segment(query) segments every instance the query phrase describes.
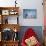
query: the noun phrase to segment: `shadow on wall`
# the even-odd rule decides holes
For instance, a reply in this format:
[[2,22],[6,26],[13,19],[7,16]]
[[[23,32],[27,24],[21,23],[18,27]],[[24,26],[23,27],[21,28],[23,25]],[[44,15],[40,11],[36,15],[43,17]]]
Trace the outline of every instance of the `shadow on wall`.
[[32,28],[36,33],[38,38],[41,43],[43,42],[43,33],[42,26],[22,26],[20,32],[19,33],[19,37],[20,41],[21,41],[23,37],[25,32],[26,32],[28,28]]

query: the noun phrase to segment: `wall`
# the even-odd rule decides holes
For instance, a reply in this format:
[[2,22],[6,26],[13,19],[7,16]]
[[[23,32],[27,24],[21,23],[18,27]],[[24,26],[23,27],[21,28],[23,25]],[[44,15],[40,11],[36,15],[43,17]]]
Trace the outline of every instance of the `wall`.
[[15,3],[13,2],[16,0],[0,0],[0,6],[3,7],[9,7],[12,6],[10,7],[14,6]]
[[[43,26],[43,8],[42,4],[43,0],[17,0],[18,4],[19,8],[20,6],[20,10],[19,13],[20,11],[19,23],[21,26]],[[23,19],[23,9],[37,9],[37,18],[35,19]],[[15,5],[14,1],[16,0],[8,0],[10,1],[6,0],[0,0],[0,6],[4,7],[5,5],[5,7],[9,6],[7,7],[11,6],[15,6]]]
[[[27,0],[29,1],[23,0],[25,1],[22,0],[18,2],[22,3],[21,4],[21,6],[20,10],[21,8],[20,12],[21,14],[19,15],[21,15],[20,18],[20,24],[23,26],[43,26],[43,11],[42,0]],[[37,19],[23,19],[23,13],[23,9],[37,9]],[[22,11],[22,12],[21,12],[21,11]]]

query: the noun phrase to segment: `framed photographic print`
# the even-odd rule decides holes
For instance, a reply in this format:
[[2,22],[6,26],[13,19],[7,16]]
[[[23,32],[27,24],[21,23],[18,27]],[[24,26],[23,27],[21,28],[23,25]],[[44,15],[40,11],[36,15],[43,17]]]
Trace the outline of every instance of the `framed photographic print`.
[[35,9],[23,9],[23,18],[26,19],[32,19],[33,17],[33,19],[37,18],[37,10]]
[[2,15],[9,15],[9,10],[2,10]]

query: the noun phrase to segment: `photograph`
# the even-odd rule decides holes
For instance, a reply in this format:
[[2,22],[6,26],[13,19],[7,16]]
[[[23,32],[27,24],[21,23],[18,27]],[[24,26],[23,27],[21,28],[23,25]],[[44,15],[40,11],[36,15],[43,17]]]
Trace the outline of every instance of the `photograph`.
[[23,18],[26,19],[33,19],[37,18],[37,10],[35,9],[23,9]]

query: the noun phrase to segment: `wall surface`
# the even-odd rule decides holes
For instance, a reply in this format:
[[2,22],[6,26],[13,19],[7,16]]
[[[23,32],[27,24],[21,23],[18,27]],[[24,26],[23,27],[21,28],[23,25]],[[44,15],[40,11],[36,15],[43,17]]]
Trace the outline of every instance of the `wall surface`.
[[[23,26],[43,26],[43,9],[42,2],[44,1],[40,0],[27,0],[29,1],[25,0],[24,1],[22,0],[20,1],[19,1],[21,5],[20,12],[20,16],[21,14],[20,19],[20,24]],[[35,19],[23,19],[23,9],[37,9],[37,18]],[[22,12],[21,13],[21,11],[22,11]]]
[[[19,24],[22,26],[43,26],[43,8],[42,4],[43,0],[17,0],[18,5],[16,5],[20,7],[20,9],[19,13],[20,11],[19,16],[20,14],[19,20]],[[24,19],[23,16],[23,9],[36,9],[37,11],[37,18],[35,19]],[[8,0],[10,1],[6,0],[0,0],[0,6],[2,7],[6,6],[4,7],[8,7],[12,6],[10,7],[14,6],[15,6],[15,5],[14,1],[16,0]],[[14,21],[13,20],[13,22],[14,22]]]
[[14,1],[16,0],[0,0],[0,6],[3,7],[13,7],[15,5]]

